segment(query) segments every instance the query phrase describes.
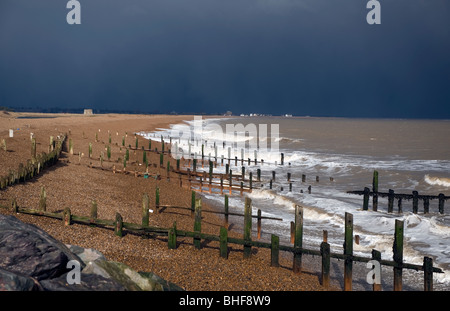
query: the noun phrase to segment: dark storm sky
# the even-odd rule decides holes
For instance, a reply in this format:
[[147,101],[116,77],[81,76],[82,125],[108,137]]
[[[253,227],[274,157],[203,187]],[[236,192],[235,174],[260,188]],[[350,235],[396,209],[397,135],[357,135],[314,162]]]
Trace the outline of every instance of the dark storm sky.
[[144,112],[223,112],[230,109],[235,113],[261,113],[324,116],[425,118],[450,118],[450,0],[381,0],[381,25],[367,25],[365,0],[81,0],[81,25],[67,25],[67,0],[0,0],[0,106],[19,107],[46,107],[138,110]]

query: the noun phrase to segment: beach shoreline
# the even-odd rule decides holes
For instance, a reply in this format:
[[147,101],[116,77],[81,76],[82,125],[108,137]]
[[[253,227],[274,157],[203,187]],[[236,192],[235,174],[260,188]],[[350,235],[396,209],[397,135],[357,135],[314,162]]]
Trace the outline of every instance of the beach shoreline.
[[[0,205],[7,205],[14,197],[20,207],[37,207],[39,198],[40,188],[45,186],[48,196],[48,211],[59,211],[69,206],[73,214],[88,216],[92,199],[97,201],[99,218],[114,219],[115,212],[120,212],[126,222],[141,223],[142,194],[147,192],[152,203],[155,199],[154,189],[159,186],[162,204],[190,206],[191,191],[179,187],[176,179],[137,178],[133,175],[113,174],[107,171],[92,169],[88,165],[99,166],[100,153],[106,154],[106,146],[110,145],[112,150],[111,159],[102,161],[103,167],[110,168],[115,165],[121,170],[125,149],[121,150],[122,140],[126,141],[126,146],[135,144],[135,133],[153,131],[158,128],[169,128],[171,124],[192,120],[194,116],[162,115],[125,115],[115,114],[95,115],[10,113],[0,115],[0,136],[6,139],[8,152],[1,150],[0,158],[2,162],[0,176],[30,159],[30,136],[32,132],[37,141],[37,152],[47,152],[49,137],[67,133],[74,146],[74,154],[70,154],[66,146],[58,163],[30,181],[11,186],[0,192]],[[219,257],[218,242],[204,242],[201,250],[195,250],[189,238],[178,238],[177,250],[168,250],[167,239],[162,237],[144,238],[127,234],[121,238],[117,237],[109,230],[79,225],[65,227],[57,220],[15,213],[17,218],[40,227],[62,242],[99,250],[110,260],[122,262],[139,271],[153,272],[189,291],[240,291],[244,290],[261,291],[324,291],[318,280],[319,271],[306,271],[299,275],[292,273],[292,261],[280,255],[280,268],[270,267],[270,250],[254,248],[252,257],[249,261],[242,258],[242,249],[232,245],[228,260]],[[171,227],[175,221],[178,229],[193,231],[193,221],[188,213],[178,210],[165,209],[162,213],[150,214],[150,225]],[[217,235],[223,223],[223,218],[204,212],[201,232]],[[152,153],[147,153],[151,165],[149,171],[150,176],[165,176],[164,168],[159,168],[159,155]],[[141,153],[130,152],[130,160],[126,170],[142,169]],[[139,146],[149,145],[147,140],[137,135]],[[9,128],[14,130],[14,138],[7,137]],[[93,150],[91,158],[87,155],[90,142]],[[164,157],[166,161],[170,161],[172,167],[176,164],[175,160]],[[231,236],[242,237],[239,233],[230,231]],[[1,208],[0,213],[9,214],[13,213]],[[203,209],[213,208],[204,203]],[[153,146],[161,146],[153,140]]]

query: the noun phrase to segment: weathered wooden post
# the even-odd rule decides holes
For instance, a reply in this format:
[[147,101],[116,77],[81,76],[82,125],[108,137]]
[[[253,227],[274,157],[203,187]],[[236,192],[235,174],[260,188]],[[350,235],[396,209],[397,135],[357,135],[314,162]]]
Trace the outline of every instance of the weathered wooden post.
[[276,178],[276,172],[274,171],[272,171],[272,180],[274,180],[275,182]]
[[444,214],[444,210],[445,196],[443,193],[440,193],[439,196],[439,203],[438,207],[439,211],[440,214]]
[[394,268],[394,291],[402,291],[402,276],[403,254],[403,248],[404,226],[404,222],[399,220],[395,220],[395,231],[394,235],[393,254],[393,259],[396,264]]
[[90,159],[92,155],[92,143],[89,143],[88,155]]
[[115,220],[115,235],[122,237],[123,235],[123,220],[122,216],[118,213],[116,213]]
[[402,197],[398,198],[398,212],[399,214],[402,213],[402,198],[400,198]]
[[413,194],[413,213],[416,214],[418,213],[418,191],[414,191],[412,192]]
[[279,237],[273,234],[271,236],[271,266],[274,267],[279,267]]
[[363,210],[368,210],[369,202],[369,197],[370,189],[366,187],[364,189],[363,206]]
[[164,154],[162,153],[160,153],[160,167],[163,167],[164,158]]
[[322,285],[325,289],[329,289],[330,277],[330,244],[324,241],[323,241],[320,246],[320,250],[322,259],[321,278]]
[[284,153],[281,153],[281,165],[284,165]]
[[[243,237],[245,241],[251,242],[252,219],[252,208],[251,199],[247,197],[245,198],[244,217],[244,233]],[[251,245],[249,244],[244,244],[244,258],[250,258],[251,256]]]
[[253,178],[253,173],[251,172],[249,172],[249,187],[251,191],[253,187],[252,188]]
[[98,216],[98,212],[97,214],[98,209],[96,200],[92,200],[91,205],[90,220],[91,224],[95,224]]
[[160,194],[159,187],[156,187],[155,192],[155,212],[157,213],[159,212],[160,198]]
[[[374,268],[372,269],[377,269],[374,274],[375,279],[373,281],[373,291],[381,291],[382,287],[381,286],[381,264],[377,266],[372,267]],[[381,252],[378,251],[374,249],[372,251],[372,260],[374,260],[378,262],[379,264],[381,261]],[[379,283],[376,276],[378,275],[379,279]]]
[[432,258],[428,257],[424,257],[423,269],[424,271],[424,291],[433,291],[433,262]]
[[195,157],[193,160],[193,172],[196,172],[197,168],[197,160]]
[[229,195],[233,194],[232,193],[232,171],[230,168],[229,173]]
[[295,238],[295,223],[296,222],[292,221],[290,223],[290,243],[293,244],[294,244]]
[[168,234],[168,248],[171,249],[176,249],[177,241],[177,235],[176,222],[174,222],[173,225],[173,227],[169,229]]
[[290,182],[291,178],[291,174],[289,171],[287,174],[287,181]]
[[388,201],[388,213],[392,213],[393,211],[393,205],[395,197],[395,195],[394,190],[390,189],[389,188]]
[[303,207],[299,206],[300,205],[295,205],[295,226],[294,247],[293,273],[301,273],[302,256],[302,252],[301,247],[302,249],[303,227]]
[[223,195],[223,174],[220,174],[220,194]]
[[429,197],[423,197],[424,213],[425,214],[429,213]]
[[257,171],[257,181],[260,182],[261,180],[261,169],[258,168]]
[[46,197],[47,199],[46,191],[44,187],[41,187],[41,190],[39,204],[39,210],[43,212],[47,211],[46,210]]
[[352,261],[353,251],[353,215],[346,212],[345,215],[345,229],[344,252],[345,257],[344,266],[344,291],[352,291],[352,267],[353,259]]
[[311,185],[309,185],[308,188],[308,194],[311,194]]
[[306,182],[306,175],[304,174],[302,174],[302,182]]
[[67,226],[71,225],[71,212],[70,208],[66,207],[63,212],[63,223],[66,227]]
[[227,228],[222,226],[221,228],[220,226],[220,239],[219,237],[220,243],[220,257],[227,259],[228,257],[228,232]]
[[261,211],[262,210],[258,209],[257,214],[257,238],[258,240],[261,239]]
[[[201,198],[197,198],[195,202],[195,213],[194,228],[194,232],[199,233],[201,233],[201,207],[202,209],[201,202]],[[201,247],[201,238],[196,236],[193,240],[194,247],[197,249],[200,249]]]
[[242,180],[245,180],[245,168],[246,167],[242,166],[241,171],[241,176]]
[[375,170],[373,173],[373,211],[377,211],[378,205],[378,171]]
[[269,188],[272,189],[273,187],[273,183],[272,178],[269,182]]
[[144,193],[143,197],[142,206],[142,226],[149,226],[149,197],[147,193]]
[[31,156],[32,158],[36,158],[36,138],[33,137],[31,140]]
[[195,212],[195,207],[196,197],[196,193],[193,189],[191,192],[191,217],[193,217]]
[[228,175],[229,173],[229,166],[228,162],[225,166],[226,170],[225,168],[225,174]]
[[229,218],[228,220],[229,214],[229,202],[228,195],[225,195],[224,200],[225,200],[224,203],[224,214],[225,220],[225,224],[228,228]]

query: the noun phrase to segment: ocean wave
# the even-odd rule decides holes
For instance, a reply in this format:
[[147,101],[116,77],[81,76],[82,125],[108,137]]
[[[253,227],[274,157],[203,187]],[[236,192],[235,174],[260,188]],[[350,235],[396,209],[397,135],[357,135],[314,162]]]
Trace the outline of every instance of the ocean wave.
[[429,176],[427,173],[424,177],[424,181],[430,185],[437,186],[439,186],[450,187],[450,178],[440,177]]

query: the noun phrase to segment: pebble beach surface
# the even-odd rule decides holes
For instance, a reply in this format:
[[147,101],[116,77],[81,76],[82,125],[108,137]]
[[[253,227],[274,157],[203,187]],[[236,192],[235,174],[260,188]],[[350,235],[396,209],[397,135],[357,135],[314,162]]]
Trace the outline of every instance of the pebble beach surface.
[[[92,200],[97,201],[99,219],[113,219],[118,211],[126,222],[141,223],[142,195],[148,192],[151,209],[155,201],[155,188],[160,187],[160,205],[190,206],[191,194],[189,189],[180,187],[175,174],[167,181],[165,168],[159,168],[159,154],[147,153],[150,178],[135,177],[133,172],[129,174],[111,173],[113,165],[122,170],[125,149],[121,148],[124,135],[126,146],[135,144],[135,132],[150,131],[194,118],[191,116],[139,115],[108,114],[87,116],[72,114],[43,114],[0,112],[0,139],[6,139],[7,150],[0,149],[0,176],[6,174],[31,158],[30,136],[32,132],[37,142],[37,152],[47,152],[50,136],[68,135],[65,147],[57,164],[47,169],[30,181],[14,185],[0,192],[0,205],[7,206],[14,197],[19,207],[38,208],[41,187],[45,187],[47,195],[47,211],[61,211],[68,206],[74,215],[89,216]],[[21,220],[38,226],[63,243],[96,249],[104,254],[107,259],[124,263],[138,271],[153,272],[189,291],[322,291],[318,276],[321,271],[305,271],[299,275],[292,273],[292,257],[280,255],[280,267],[270,267],[270,250],[254,248],[251,259],[243,259],[242,247],[230,244],[229,259],[219,257],[219,242],[202,241],[202,247],[199,251],[194,248],[191,238],[178,238],[177,249],[168,250],[167,237],[142,237],[125,232],[122,238],[115,236],[111,229],[75,224],[65,227],[60,220],[22,214],[14,214]],[[159,213],[150,213],[150,225],[168,228],[175,222],[178,229],[193,231],[193,221],[188,210],[166,208]],[[203,213],[202,232],[218,235],[224,220],[219,214]],[[142,152],[131,152],[126,171],[145,171],[142,165]],[[100,155],[103,151],[105,159],[102,167],[108,170],[95,169],[88,166],[100,167]],[[68,140],[73,140],[74,154],[68,152]],[[148,141],[138,136],[139,146],[148,146]],[[231,230],[229,236],[242,238],[242,233]],[[111,160],[106,159],[106,148],[111,145]],[[92,157],[88,157],[89,143],[92,143]],[[165,156],[165,163],[170,160],[174,168],[176,161]],[[0,213],[13,214],[8,210],[0,207]],[[9,129],[14,129],[14,138],[8,137]],[[212,209],[207,204],[203,204],[203,210]],[[161,148],[159,144],[152,142],[153,146]],[[241,221],[231,217],[230,221]]]

